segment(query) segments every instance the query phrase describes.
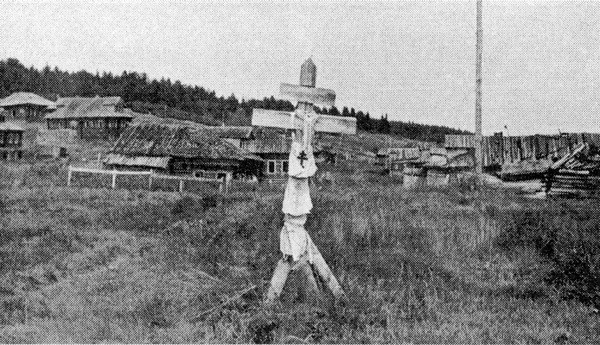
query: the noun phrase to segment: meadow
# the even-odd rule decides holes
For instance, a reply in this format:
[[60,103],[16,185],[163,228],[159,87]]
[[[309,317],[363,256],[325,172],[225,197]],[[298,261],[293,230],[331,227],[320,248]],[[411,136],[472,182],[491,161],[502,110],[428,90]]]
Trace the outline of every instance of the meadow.
[[209,190],[190,194],[163,189],[108,189],[102,181],[77,181],[73,187],[66,187],[66,163],[48,162],[44,163],[2,163],[0,173],[0,342],[71,342],[336,343],[340,342],[485,343],[591,343],[600,341],[600,265],[599,212],[593,200],[533,200],[516,191],[486,185],[476,190],[467,182],[440,188],[404,189],[398,179],[381,175],[369,167],[348,164],[336,167],[332,180],[315,183],[312,194],[315,207],[306,226],[349,298],[336,302],[325,293],[316,299],[305,299],[297,290],[299,277],[292,276],[279,303],[269,306],[261,302],[279,255],[278,249],[283,185],[257,185],[236,189],[224,196]]

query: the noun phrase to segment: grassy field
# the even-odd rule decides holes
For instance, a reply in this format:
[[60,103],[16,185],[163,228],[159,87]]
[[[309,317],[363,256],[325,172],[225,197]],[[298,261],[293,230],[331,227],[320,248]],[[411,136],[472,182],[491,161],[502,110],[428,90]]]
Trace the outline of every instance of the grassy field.
[[528,343],[599,342],[600,326],[598,281],[600,269],[597,211],[593,202],[531,200],[513,191],[489,188],[475,192],[468,184],[406,191],[397,180],[354,166],[338,167],[334,183],[314,185],[314,209],[306,227],[348,294],[347,303],[337,303],[325,295],[317,301],[302,301],[296,289],[299,277],[292,276],[279,304],[264,307],[261,301],[279,254],[278,238],[283,216],[280,211],[283,187],[258,185],[223,196],[211,192],[182,194],[162,189],[154,191],[96,188],[80,181],[71,188],[66,187],[66,166],[55,163],[3,164],[0,173],[0,342],[299,342]]

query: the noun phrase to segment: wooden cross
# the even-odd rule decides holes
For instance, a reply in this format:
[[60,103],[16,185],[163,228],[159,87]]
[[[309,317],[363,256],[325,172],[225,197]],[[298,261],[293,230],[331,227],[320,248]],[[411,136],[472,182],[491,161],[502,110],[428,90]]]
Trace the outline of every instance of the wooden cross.
[[[302,65],[300,81],[300,85],[281,84],[280,91],[281,96],[290,100],[296,100],[298,104],[294,112],[259,109],[253,109],[252,120],[252,126],[269,127],[289,129],[302,129],[303,122],[307,114],[317,117],[314,127],[315,132],[350,134],[352,135],[356,134],[356,118],[316,114],[313,105],[333,106],[335,101],[336,96],[334,90],[319,88],[315,87],[316,75],[316,68],[310,58]],[[294,122],[290,121],[290,117],[294,117]]]
[[[253,109],[252,126],[271,127],[298,130],[304,130],[304,122],[314,119],[312,131],[319,132],[347,134],[356,134],[356,119],[352,117],[344,117],[315,114],[314,105],[334,106],[335,92],[332,90],[315,87],[316,77],[316,67],[310,58],[301,66],[300,85],[281,84],[280,93],[284,97],[298,102],[294,112],[257,109]],[[345,294],[337,280],[307,232],[308,243],[307,251],[298,261],[292,262],[288,259],[281,259],[278,263],[270,283],[266,298],[266,302],[272,302],[281,294],[290,271],[298,270],[304,275],[307,281],[307,288],[316,292],[318,288],[315,278],[315,273],[320,279],[331,291],[336,298],[343,298]],[[307,157],[303,150],[298,157],[302,166]],[[312,255],[312,263],[308,262],[308,250]]]

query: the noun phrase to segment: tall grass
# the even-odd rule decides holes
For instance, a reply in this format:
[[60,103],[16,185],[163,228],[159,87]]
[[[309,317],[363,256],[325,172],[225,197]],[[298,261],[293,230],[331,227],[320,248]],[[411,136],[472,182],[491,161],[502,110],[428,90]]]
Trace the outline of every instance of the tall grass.
[[[557,341],[595,342],[600,329],[600,320],[588,304],[562,298],[554,292],[555,282],[544,278],[553,266],[536,244],[547,238],[542,229],[575,229],[587,213],[576,213],[541,202],[532,203],[503,190],[487,190],[479,194],[464,186],[404,190],[393,178],[367,175],[351,167],[332,184],[317,184],[313,190],[314,208],[306,226],[348,295],[348,303],[335,303],[325,294],[317,302],[299,301],[294,286],[300,277],[292,275],[280,303],[268,308],[260,302],[278,258],[279,231],[282,224],[281,193],[275,186],[258,186],[252,193],[234,192],[228,195],[116,189],[68,188],[50,173],[54,167],[42,168],[41,180],[29,179],[27,168],[16,166],[8,169],[12,179],[25,177],[26,184],[16,187],[8,181],[1,190],[0,274],[0,342],[445,342],[551,342]],[[539,216],[519,216],[518,209],[526,205],[532,211],[545,209]],[[231,296],[253,284],[258,287],[230,301]],[[569,243],[565,232],[557,243]],[[591,233],[595,223],[590,221],[585,233]],[[533,228],[541,229],[529,238]]]

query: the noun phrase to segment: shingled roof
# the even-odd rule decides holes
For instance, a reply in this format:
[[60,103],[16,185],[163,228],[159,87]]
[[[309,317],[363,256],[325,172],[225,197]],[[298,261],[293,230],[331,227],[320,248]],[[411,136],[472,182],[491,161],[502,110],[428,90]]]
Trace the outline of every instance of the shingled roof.
[[121,135],[110,151],[110,153],[128,156],[160,157],[173,156],[194,158],[193,157],[216,160],[261,160],[261,158],[222,140],[208,130],[176,125],[165,125],[149,123],[143,123],[128,127]]
[[249,126],[211,126],[213,127],[206,127],[215,133],[215,134],[221,138],[234,139],[251,139],[253,136],[253,127]]
[[61,119],[84,118],[104,118],[108,117],[133,118],[133,115],[127,112],[120,112],[115,110],[115,107],[122,102],[120,97],[97,97],[90,98],[79,97],[65,98],[58,99],[56,103],[58,107],[56,111],[45,116],[46,119]]
[[36,94],[28,92],[16,92],[5,98],[0,100],[0,107],[5,107],[30,104],[31,105],[35,105],[43,107],[53,108],[55,107],[55,103]]
[[94,100],[98,99],[98,98],[102,100],[102,106],[115,106],[123,102],[121,96],[113,96],[101,97],[97,96],[95,97],[62,97],[57,99],[56,103],[57,107],[65,106],[72,102],[78,102],[88,100]]

